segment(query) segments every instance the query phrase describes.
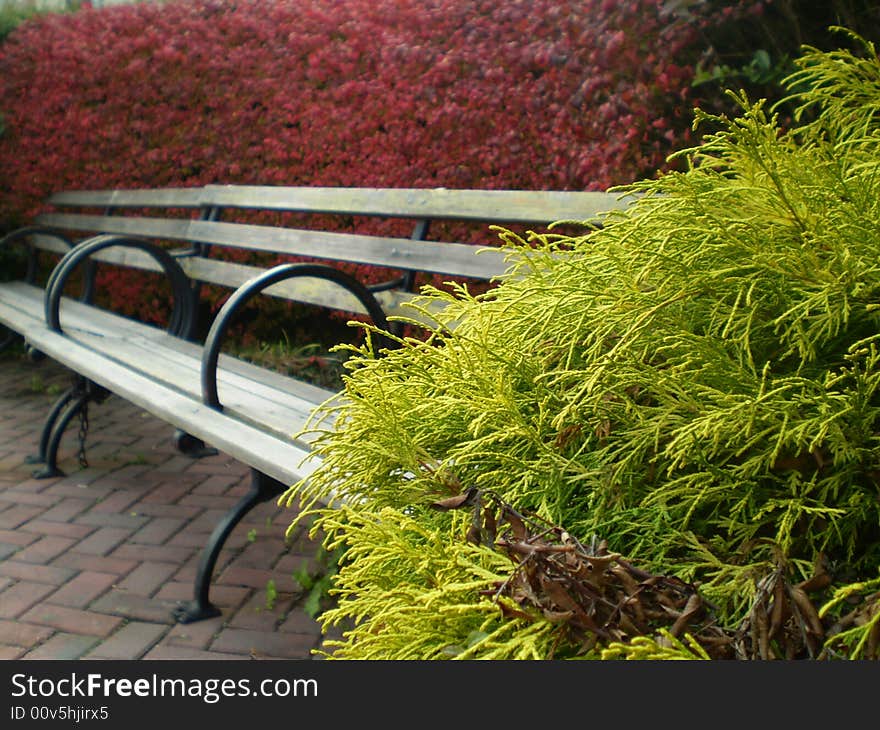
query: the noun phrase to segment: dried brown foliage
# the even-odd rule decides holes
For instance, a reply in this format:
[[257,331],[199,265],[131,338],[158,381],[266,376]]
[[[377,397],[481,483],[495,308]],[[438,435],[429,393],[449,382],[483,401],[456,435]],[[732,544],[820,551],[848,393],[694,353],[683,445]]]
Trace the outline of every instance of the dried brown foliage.
[[[515,565],[509,577],[484,593],[495,598],[508,597],[518,608],[511,607],[510,601],[498,603],[507,616],[530,620],[539,616],[565,627],[565,637],[584,653],[598,646],[630,642],[637,636],[660,638],[664,632],[676,638],[688,635],[713,659],[755,660],[821,658],[826,637],[866,622],[880,610],[880,593],[870,597],[833,625],[825,626],[809,594],[824,590],[832,579],[821,560],[812,579],[793,584],[781,557],[775,570],[757,582],[756,596],[746,619],[735,629],[718,626],[710,605],[695,586],[672,575],[657,575],[638,568],[618,554],[609,551],[605,540],[594,539],[586,546],[562,527],[549,524],[534,515],[523,515],[496,495],[472,489],[432,504],[437,510],[470,509],[473,515],[465,538],[473,543],[491,546],[507,555]],[[870,637],[868,655],[877,659],[880,636],[880,626]]]

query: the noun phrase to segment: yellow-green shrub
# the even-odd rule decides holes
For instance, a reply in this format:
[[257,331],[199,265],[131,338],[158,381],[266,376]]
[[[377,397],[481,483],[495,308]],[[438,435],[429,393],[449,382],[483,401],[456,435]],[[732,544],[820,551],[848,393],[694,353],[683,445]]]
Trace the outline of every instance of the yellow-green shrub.
[[[564,622],[536,611],[511,619],[487,589],[514,569],[491,545],[467,542],[467,513],[432,509],[432,503],[474,488],[538,515],[587,542],[595,535],[638,566],[695,584],[731,638],[806,595],[820,610],[787,613],[792,636],[821,614],[821,647],[804,639],[797,657],[876,657],[880,635],[880,455],[878,435],[880,404],[880,66],[873,46],[863,42],[859,52],[806,50],[788,83],[800,108],[798,126],[783,132],[762,104],[741,99],[742,115],[734,119],[696,117],[699,123],[717,125],[700,146],[682,153],[688,169],[631,186],[643,197],[631,211],[606,216],[604,228],[580,237],[534,236],[526,242],[502,231],[510,252],[511,269],[497,289],[481,296],[425,290],[426,300],[448,304],[427,341],[405,340],[401,348],[376,359],[369,342],[354,354],[342,404],[334,406],[337,427],[317,440],[324,465],[310,482],[289,492],[309,501],[343,494],[348,505],[339,511],[311,501],[329,543],[348,547],[336,583],[338,606],[324,615],[327,624],[353,619],[354,627],[336,647],[336,656],[351,658],[524,657],[575,656],[584,645],[569,641]],[[590,657],[690,655],[686,643],[666,647],[660,632],[629,644],[600,643],[585,653]],[[781,632],[769,637],[764,656],[789,655]],[[748,651],[759,655],[754,634]]]

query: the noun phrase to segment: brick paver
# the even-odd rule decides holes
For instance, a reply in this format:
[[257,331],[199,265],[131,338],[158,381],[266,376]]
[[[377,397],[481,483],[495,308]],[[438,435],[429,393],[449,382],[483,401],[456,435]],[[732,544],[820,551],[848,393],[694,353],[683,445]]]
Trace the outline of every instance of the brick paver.
[[0,543],[5,543],[10,545],[14,545],[24,547],[39,538],[33,534],[29,534],[21,530],[5,530],[0,530]]
[[[51,566],[35,565],[14,561],[14,553],[12,556],[0,561],[0,575],[9,578],[39,582],[54,585],[61,585],[76,575],[76,571],[71,569],[58,566]],[[57,560],[63,560],[67,556],[62,556]]]
[[165,622],[176,603],[157,598],[139,595],[122,590],[111,590],[104,594],[92,604],[91,608],[104,614],[109,614],[135,620],[157,622]]
[[53,630],[47,627],[9,620],[0,620],[0,646],[12,646],[21,648],[37,646],[54,634]]
[[17,617],[38,603],[53,591],[53,587],[45,584],[29,582],[22,580],[8,587],[0,594],[0,618],[8,619]]
[[66,552],[76,545],[77,541],[73,539],[55,536],[47,536],[39,539],[25,548],[18,551],[15,555],[16,560],[27,562],[42,564],[48,564],[53,559]]
[[30,521],[18,530],[17,534],[23,537],[29,537],[35,540],[38,536],[45,535],[52,535],[73,538],[78,540],[83,538],[92,533],[96,529],[90,525],[75,524],[67,522],[58,522],[50,520],[36,519]]
[[138,595],[149,596],[155,594],[179,569],[178,564],[148,561],[142,563],[132,570],[118,586],[122,590]]
[[124,626],[89,653],[87,659],[106,659],[129,660],[139,659],[156,644],[167,631],[164,625],[155,623],[131,622]]
[[19,617],[24,621],[34,624],[46,626],[59,631],[71,633],[105,637],[114,631],[123,620],[119,617],[96,612],[53,605],[46,602],[41,602]]
[[102,527],[97,530],[72,548],[72,552],[90,554],[88,555],[105,556],[126,541],[132,534],[132,530],[127,528],[115,527]]
[[215,650],[248,655],[254,658],[277,657],[292,659],[308,659],[311,651],[315,644],[315,637],[303,634],[285,634],[273,632],[228,628],[221,631],[217,639],[211,644],[211,648]]
[[90,649],[100,643],[101,637],[70,633],[58,632],[52,636],[44,643],[24,653],[21,658],[25,659],[60,660],[73,660],[82,658]]
[[[0,659],[201,659],[230,660],[308,658],[321,641],[318,624],[302,611],[303,596],[291,573],[317,547],[302,537],[286,542],[283,533],[295,514],[270,502],[259,506],[233,531],[218,561],[211,597],[223,615],[193,624],[175,624],[169,613],[178,602],[192,598],[192,582],[203,546],[216,523],[250,486],[249,468],[222,454],[197,460],[182,455],[173,448],[171,427],[115,396],[91,409],[86,469],[76,462],[76,423],[63,440],[58,464],[66,476],[36,480],[24,458],[36,451],[45,415],[53,402],[52,385],[67,388],[69,373],[52,361],[34,364],[10,354],[0,356]],[[265,592],[271,580],[277,592],[270,606]]]
[[85,608],[114,585],[118,579],[117,575],[90,571],[82,571],[52,594],[47,601],[51,603],[76,608]]

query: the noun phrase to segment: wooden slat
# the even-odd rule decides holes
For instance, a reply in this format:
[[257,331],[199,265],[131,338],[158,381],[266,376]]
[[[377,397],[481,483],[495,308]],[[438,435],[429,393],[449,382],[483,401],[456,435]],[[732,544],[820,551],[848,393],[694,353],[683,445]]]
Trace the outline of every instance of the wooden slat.
[[[144,375],[154,382],[163,383],[170,389],[177,390],[196,400],[201,400],[200,379],[201,359],[181,352],[168,346],[170,338],[159,336],[145,338],[132,335],[118,335],[112,338],[105,333],[83,330],[64,330],[69,338],[86,345],[130,370]],[[313,401],[294,397],[277,385],[271,386],[264,382],[252,380],[236,372],[223,367],[218,370],[218,391],[226,414],[251,424],[286,441],[293,440],[291,436],[306,425],[313,410],[332,394],[326,394],[319,400]],[[281,380],[283,376],[276,374],[276,379]]]
[[70,229],[173,240],[192,241],[279,254],[357,263],[390,268],[488,280],[503,274],[508,267],[503,250],[486,246],[339,233],[222,222],[133,217],[80,216],[69,214],[47,214],[39,217],[39,224],[66,230]]
[[[201,347],[168,335],[154,327],[139,323],[66,299],[62,305],[62,322],[65,336],[72,343],[78,343],[138,374],[197,401],[201,401]],[[330,391],[222,354],[218,370],[218,388],[225,413],[287,442],[310,422],[312,410],[335,395]],[[44,328],[40,290],[26,285],[16,285],[17,292],[13,295],[9,287],[0,287],[0,307],[5,305],[27,319],[7,318],[7,324],[29,337],[32,330]],[[306,447],[313,436],[305,434],[300,445]]]
[[[359,300],[346,290],[326,280],[308,277],[280,282],[264,290],[263,294],[287,300],[363,315],[369,314]],[[185,273],[193,279],[236,289],[265,270],[255,266],[196,257],[178,259]],[[396,289],[374,292],[376,299],[387,316],[404,316],[413,317],[416,313],[405,305],[416,298],[416,294]]]
[[595,220],[600,213],[627,207],[633,198],[605,192],[566,191],[470,190],[437,188],[431,189],[402,189],[207,185],[202,200],[207,204],[223,207],[409,218],[443,220],[461,220],[502,223],[534,223],[543,225],[562,220],[584,221]]
[[196,208],[208,206],[249,209],[444,220],[462,220],[505,223],[546,224],[562,220],[595,220],[600,213],[627,207],[635,198],[614,193],[587,191],[541,191],[426,188],[361,188],[285,186],[209,185],[202,188],[179,188],[61,191],[51,196],[49,202],[58,207],[145,208]]
[[[128,248],[119,246],[104,249],[93,255],[95,260],[107,263],[127,266],[139,269],[155,271],[161,271],[161,265],[150,255],[138,249]],[[50,236],[37,234],[30,237],[30,242],[38,248],[51,253],[64,254],[69,250],[67,246],[57,239]]]
[[188,240],[190,219],[178,219],[93,215],[69,213],[48,213],[37,216],[36,224],[58,229],[83,232],[138,236],[174,240]]
[[202,188],[162,188],[151,189],[76,191],[62,191],[51,196],[48,201],[53,205],[61,207],[89,207],[112,208],[126,207],[139,208],[197,208],[201,205],[204,195]]
[[38,248],[45,251],[61,254],[65,253],[69,250],[68,246],[58,239],[50,236],[36,234],[29,237],[30,242]]
[[28,339],[35,347],[58,361],[168,423],[189,433],[235,458],[284,483],[290,484],[312,473],[316,465],[316,458],[305,449],[291,442],[287,443],[231,416],[214,411],[188,397],[170,390],[67,338],[49,331],[31,329]]
[[[138,349],[139,355],[126,358],[131,367],[173,383],[173,378],[166,377],[163,369],[166,364],[173,363],[175,367],[182,367],[192,374],[192,382],[199,383],[201,367],[202,346],[170,335],[156,327],[139,322],[71,300],[65,300],[62,309],[62,328],[72,336],[78,336],[78,331],[100,338],[94,344],[95,349],[114,357],[112,350],[120,343],[115,342],[108,347],[99,340],[123,340],[122,344],[130,349]],[[221,353],[219,362],[220,384],[261,396],[268,401],[276,400],[293,412],[301,414],[334,395],[332,391],[258,366]],[[200,392],[198,387],[190,392],[197,396]],[[151,358],[150,352],[158,353]]]
[[190,235],[192,239],[260,251],[272,251],[283,254],[357,263],[389,268],[485,279],[491,279],[504,273],[507,268],[504,252],[499,249],[467,244],[426,241],[295,229],[281,229],[265,226],[194,221],[190,225]]
[[0,283],[0,298],[9,308],[10,312],[14,310],[20,313],[20,317],[14,321],[2,323],[21,334],[25,333],[29,324],[33,322],[42,323],[44,319],[43,300],[43,289],[37,286],[18,281]]

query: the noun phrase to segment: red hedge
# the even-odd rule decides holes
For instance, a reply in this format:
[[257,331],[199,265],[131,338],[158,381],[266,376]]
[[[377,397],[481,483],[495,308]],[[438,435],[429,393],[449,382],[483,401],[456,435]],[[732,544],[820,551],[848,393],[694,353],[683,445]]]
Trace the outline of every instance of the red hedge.
[[141,187],[214,183],[566,189],[602,189],[655,173],[668,153],[686,140],[694,102],[689,96],[692,68],[681,61],[696,36],[695,26],[663,12],[664,0],[188,0],[159,4],[139,4],[42,17],[25,23],[0,46],[0,103],[6,132],[0,138],[0,225],[26,223],[50,192],[68,188]]

